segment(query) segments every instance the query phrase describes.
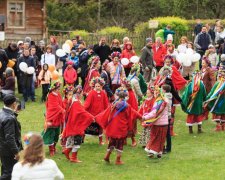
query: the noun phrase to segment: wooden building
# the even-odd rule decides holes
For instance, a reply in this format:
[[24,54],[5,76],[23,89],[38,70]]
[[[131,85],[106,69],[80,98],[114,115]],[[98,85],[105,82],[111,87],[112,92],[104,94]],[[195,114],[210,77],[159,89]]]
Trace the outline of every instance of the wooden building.
[[46,19],[46,1],[48,0],[0,0],[0,31],[4,31],[6,40],[23,40],[27,36],[31,37],[34,40],[38,40],[45,39],[47,34]]

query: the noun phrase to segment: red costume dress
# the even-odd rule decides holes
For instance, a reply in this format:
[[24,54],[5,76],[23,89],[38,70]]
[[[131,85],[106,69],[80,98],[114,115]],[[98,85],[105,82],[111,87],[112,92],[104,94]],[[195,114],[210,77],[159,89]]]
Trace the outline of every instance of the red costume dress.
[[[136,111],[138,111],[138,102],[133,90],[131,89],[129,89],[128,92],[129,96],[127,97],[129,97],[127,101],[128,104]],[[128,137],[134,137],[137,131],[137,124],[136,119],[133,123],[134,126],[133,127],[132,131],[130,131]]]
[[[87,127],[93,122],[94,118],[91,114],[86,111],[79,100],[75,99],[72,103],[71,107],[68,112],[68,118],[67,123],[65,129],[63,133],[63,138],[67,138],[66,144],[66,148],[64,152],[65,155],[67,159],[68,159],[72,162],[78,163],[80,162],[77,157],[78,150],[83,140],[84,132]],[[72,150],[72,155],[70,158],[69,155]]]
[[73,85],[74,85],[75,81],[76,83],[77,78],[77,74],[76,70],[72,67],[73,68],[69,68],[67,67],[64,72],[64,79],[66,83],[66,84]]
[[[84,103],[84,107],[86,111],[87,111],[94,116],[95,116],[104,111],[108,107],[109,103],[107,95],[104,90],[98,92],[95,90],[91,90],[88,95]],[[91,126],[88,127],[86,131],[87,134],[98,135],[102,135],[102,130],[97,123],[92,123]]]
[[83,136],[84,134],[85,129],[93,122],[94,116],[87,112],[84,108],[79,100],[75,100],[72,104],[71,107],[68,112],[68,116],[67,123],[65,129],[63,133],[63,137],[76,136]]
[[58,141],[60,130],[60,124],[64,121],[65,115],[65,110],[63,104],[62,98],[60,94],[58,93],[52,92],[48,95],[46,103],[46,115],[45,130],[43,134],[43,139],[45,144],[48,145],[52,145],[57,143]]
[[[139,113],[143,116],[145,114],[150,112],[152,108],[155,101],[155,98],[153,97],[151,98],[147,98],[143,103],[140,108]],[[141,146],[146,146],[146,145],[148,142],[150,138],[150,130],[152,129],[148,126],[144,124],[143,123],[143,127],[144,127],[141,135],[139,139],[139,144],[143,145]]]
[[87,97],[88,93],[92,90],[91,84],[90,86],[90,83],[93,78],[100,77],[99,71],[96,69],[91,69],[91,71],[90,69],[86,78],[83,91],[84,91],[84,95],[86,95]]
[[122,152],[123,150],[123,145],[125,138],[126,138],[129,131],[132,131],[133,127],[133,123],[136,119],[141,118],[141,115],[136,111],[128,104],[124,101],[119,101],[121,102],[118,102],[112,106],[108,107],[105,111],[100,114],[96,116],[96,122],[98,122],[100,126],[104,128],[106,130],[106,134],[110,139],[109,145],[108,146],[108,150],[111,150],[115,148],[117,151]]
[[[68,120],[68,112],[72,102],[72,99],[68,100],[68,98],[64,98],[63,103],[63,104],[65,111],[65,120],[64,121],[61,125],[61,132],[62,134],[64,130],[67,122]],[[65,147],[66,143],[66,138],[62,138],[61,141],[61,146],[64,147]]]

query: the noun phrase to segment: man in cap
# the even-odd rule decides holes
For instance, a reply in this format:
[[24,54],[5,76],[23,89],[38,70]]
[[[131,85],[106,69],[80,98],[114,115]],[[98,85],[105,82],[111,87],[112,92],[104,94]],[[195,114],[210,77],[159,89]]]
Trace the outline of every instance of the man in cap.
[[151,77],[152,68],[154,67],[153,61],[153,57],[152,46],[153,43],[151,38],[146,38],[146,46],[142,49],[142,53],[140,59],[141,64],[142,62],[143,73],[145,81],[148,82],[150,81]]
[[21,134],[21,128],[20,124],[17,119],[17,115],[16,113],[18,110],[18,105],[16,97],[14,95],[8,94],[10,95],[6,95],[3,99],[4,105],[0,112],[0,149],[1,169],[1,174],[0,179],[3,180],[10,180],[13,167],[17,162],[19,158],[18,152],[19,153],[23,148],[22,149]]

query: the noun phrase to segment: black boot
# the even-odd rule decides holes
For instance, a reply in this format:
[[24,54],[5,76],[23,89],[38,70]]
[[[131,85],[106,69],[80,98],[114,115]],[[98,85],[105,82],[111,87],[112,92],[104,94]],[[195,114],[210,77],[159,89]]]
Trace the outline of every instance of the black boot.
[[193,130],[192,126],[189,126],[189,134],[193,134]]
[[198,133],[203,133],[200,123],[198,126]]

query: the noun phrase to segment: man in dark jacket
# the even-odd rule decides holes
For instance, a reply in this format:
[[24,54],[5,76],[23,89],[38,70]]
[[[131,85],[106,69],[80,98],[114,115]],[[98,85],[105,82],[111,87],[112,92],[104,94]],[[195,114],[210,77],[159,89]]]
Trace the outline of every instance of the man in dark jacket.
[[24,100],[25,102],[27,101],[29,96],[30,96],[32,101],[35,101],[35,95],[33,90],[32,92],[33,75],[34,74],[29,74],[20,70],[19,66],[21,62],[25,62],[28,66],[29,67],[33,67],[33,69],[35,65],[34,60],[30,55],[29,49],[24,49],[23,56],[18,59],[17,68],[19,70],[18,74],[20,82],[19,82],[21,86],[23,93]]
[[153,59],[152,44],[152,39],[150,38],[146,38],[146,46],[142,49],[142,53],[140,59],[141,64],[142,62],[142,66],[144,78],[147,83],[150,81],[151,77],[152,69],[154,65],[153,63]]
[[[213,43],[212,42],[210,35],[207,33],[207,29],[204,25],[202,28],[202,30],[196,37],[194,41],[194,44],[198,53],[202,56],[201,57],[205,54],[205,52],[208,48],[209,45]],[[200,58],[199,65],[199,69],[201,69],[201,60]]]
[[109,59],[109,56],[111,53],[110,47],[106,44],[106,38],[104,37],[103,36],[100,40],[99,44],[94,45],[94,51],[100,58],[101,64],[103,64],[106,59]]
[[3,100],[4,102],[4,106],[2,110],[0,112],[0,149],[1,169],[1,175],[0,179],[3,180],[10,180],[13,167],[17,161],[18,161],[19,157],[18,153],[22,150],[21,133],[21,128],[20,124],[17,120],[17,114],[15,113],[17,110],[17,104],[16,97],[13,95],[6,95]]

